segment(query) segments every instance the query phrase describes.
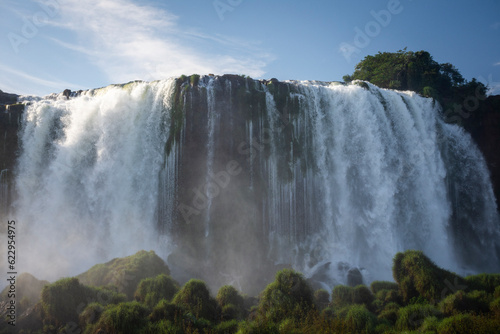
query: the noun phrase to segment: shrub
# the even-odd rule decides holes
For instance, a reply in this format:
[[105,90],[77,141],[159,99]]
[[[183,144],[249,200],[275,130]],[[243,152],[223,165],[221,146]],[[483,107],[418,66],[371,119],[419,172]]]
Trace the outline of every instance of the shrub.
[[393,282],[385,281],[374,281],[370,284],[370,288],[373,294],[376,295],[379,291],[384,290],[393,290],[398,291],[398,287],[397,283]]
[[426,333],[430,332],[432,333],[436,333],[439,325],[440,324],[440,320],[435,316],[432,316],[425,318],[420,328],[420,332]]
[[57,327],[69,323],[77,323],[79,319],[78,314],[88,304],[96,301],[103,305],[118,303],[125,301],[125,296],[110,290],[101,288],[89,287],[81,284],[77,278],[65,278],[44,287],[42,291],[41,298],[42,305],[45,312],[45,318]]
[[367,306],[369,308],[374,299],[374,297],[371,292],[369,288],[364,285],[357,285],[352,291],[352,302],[356,304],[363,304]]
[[88,325],[91,325],[96,323],[97,322],[104,311],[105,307],[98,303],[91,303],[80,313],[79,318],[79,322],[83,329],[84,328]]
[[236,333],[238,330],[239,324],[238,320],[229,320],[231,321],[226,321],[222,322],[215,327],[213,331],[214,334],[229,334]]
[[400,308],[398,312],[398,318],[396,322],[395,327],[398,331],[414,330],[418,329],[422,324],[425,318],[433,316],[437,317],[441,316],[440,312],[432,305],[413,304],[405,307]]
[[321,311],[327,307],[329,307],[328,306],[330,302],[330,297],[329,292],[323,289],[320,289],[314,292],[314,301],[316,308],[320,311]]
[[497,317],[500,317],[500,298],[496,298],[495,300],[490,303],[489,308],[490,306],[490,311],[494,313]]
[[134,295],[135,299],[136,300],[145,304],[152,309],[161,299],[171,300],[174,295],[176,294],[179,289],[178,283],[169,276],[164,274],[160,274],[154,278],[148,278],[144,279],[140,282]]
[[217,302],[220,307],[223,307],[230,304],[242,311],[244,307],[244,299],[240,294],[234,287],[229,285],[225,285],[220,288],[217,294],[216,299]]
[[177,319],[181,319],[184,313],[184,309],[181,308],[174,304],[168,302],[167,300],[163,299],[154,307],[149,317],[152,322],[157,322],[163,319],[173,321],[175,322]]
[[333,288],[332,292],[331,305],[335,308],[339,308],[352,304],[352,302],[353,288],[348,286],[342,285],[338,285]]
[[377,320],[376,316],[372,313],[363,305],[351,305],[344,310],[340,316],[345,323],[348,330],[355,333],[364,332],[372,332],[376,326]]
[[493,295],[495,299],[498,298],[500,298],[500,285],[496,287],[494,291]]
[[184,285],[174,297],[173,302],[176,306],[183,308],[197,318],[203,318],[212,321],[216,320],[216,302],[210,295],[209,291],[206,285],[203,281],[196,279],[192,279]]
[[139,303],[134,301],[111,306],[104,311],[95,327],[106,333],[137,333],[143,330],[148,325],[147,316],[149,312],[145,306]]
[[290,269],[283,269],[277,273],[274,282],[268,285],[262,293],[259,305],[259,314],[263,315],[271,321],[278,323],[287,318],[301,319],[314,304],[313,299],[313,294],[312,290],[306,281],[303,275]]
[[466,287],[465,280],[461,277],[453,273],[437,267],[433,262],[420,251],[409,250],[402,253],[397,253],[393,261],[393,276],[399,287],[399,291],[404,303],[408,303],[412,298],[421,296],[430,302],[435,302],[440,300],[448,294],[453,293],[448,286],[451,284],[458,288]]
[[439,307],[441,311],[446,316],[450,316],[456,314],[467,312],[484,313],[489,311],[489,298],[485,291],[475,291],[468,293],[462,291],[458,291],[452,295],[447,296],[444,300],[440,302]]
[[470,290],[483,290],[489,293],[495,293],[496,288],[500,286],[500,274],[488,274],[485,273],[466,277],[465,280]]

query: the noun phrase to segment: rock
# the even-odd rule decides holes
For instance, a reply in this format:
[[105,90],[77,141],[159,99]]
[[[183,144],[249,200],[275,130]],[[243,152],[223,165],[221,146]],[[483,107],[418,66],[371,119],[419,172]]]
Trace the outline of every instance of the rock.
[[361,273],[359,269],[357,268],[352,268],[348,270],[347,277],[347,285],[354,287],[359,285],[363,284],[363,278]]

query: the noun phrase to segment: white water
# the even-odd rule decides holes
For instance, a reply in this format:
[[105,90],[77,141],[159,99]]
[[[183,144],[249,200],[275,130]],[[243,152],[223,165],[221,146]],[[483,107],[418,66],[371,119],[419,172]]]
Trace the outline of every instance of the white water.
[[[459,215],[480,241],[476,248],[486,258],[496,261],[495,243],[499,234],[497,211],[485,163],[469,137],[459,127],[444,124],[439,117],[439,111],[432,101],[411,93],[381,90],[373,86],[366,90],[356,85],[347,86],[308,82],[291,82],[302,107],[299,115],[283,117],[277,110],[272,94],[266,93],[268,129],[263,119],[231,123],[230,128],[244,127],[248,143],[256,142],[269,147],[269,156],[262,150],[250,150],[249,187],[252,192],[258,179],[264,180],[265,196],[257,196],[263,209],[250,219],[269,236],[268,256],[277,263],[289,263],[309,275],[326,262],[334,263],[329,274],[338,282],[344,279],[334,270],[340,261],[361,267],[367,279],[391,279],[392,259],[396,252],[408,249],[421,249],[442,267],[461,272],[468,266],[457,259],[451,232],[453,212],[466,207]],[[95,264],[115,257],[129,255],[141,249],[154,249],[164,257],[174,248],[169,232],[179,218],[176,199],[180,169],[198,166],[181,166],[183,143],[190,134],[182,130],[181,139],[166,157],[164,149],[168,136],[170,103],[175,80],[149,83],[133,83],[124,87],[112,86],[69,99],[43,100],[32,104],[26,111],[21,139],[22,147],[16,179],[18,200],[15,204],[22,253],[20,265],[26,270],[45,279],[77,274]],[[205,184],[218,171],[219,143],[231,139],[231,133],[221,133],[221,124],[229,119],[216,108],[213,79],[205,78],[199,82],[207,89],[206,157],[201,169],[206,170]],[[288,165],[292,176],[283,182],[283,132],[290,126],[304,154],[292,158]],[[217,200],[207,193],[208,205],[202,216],[207,247],[217,247],[217,235],[211,232],[211,211]],[[224,164],[232,158],[240,159],[222,154]],[[257,88],[266,91],[266,86],[256,83]]]
[[44,278],[53,279],[61,275],[75,275],[95,264],[116,257],[129,255],[141,249],[158,249],[160,244],[156,228],[155,212],[158,200],[158,176],[164,160],[163,154],[169,123],[166,111],[175,81],[131,84],[124,88],[111,86],[70,100],[42,101],[31,105],[24,114],[22,137],[22,154],[18,162],[17,189],[19,200],[15,203],[19,245],[19,265],[21,271],[27,271]]

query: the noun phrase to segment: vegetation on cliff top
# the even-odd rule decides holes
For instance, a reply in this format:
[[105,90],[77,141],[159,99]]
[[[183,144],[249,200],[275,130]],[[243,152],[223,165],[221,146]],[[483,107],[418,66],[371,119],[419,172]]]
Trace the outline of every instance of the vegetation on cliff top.
[[[181,287],[166,273],[155,274],[149,267],[157,261],[155,253],[142,251],[133,256],[98,265],[80,276],[90,281],[102,283],[105,287],[94,287],[83,284],[76,278],[65,278],[39,289],[40,300],[32,302],[29,309],[23,315],[19,314],[15,329],[18,333],[57,333],[68,332],[91,333],[204,333],[401,333],[409,331],[431,333],[493,333],[500,325],[500,280],[497,274],[483,274],[464,278],[438,267],[421,252],[411,251],[395,254],[393,272],[395,282],[373,282],[370,286],[360,285],[353,287],[340,285],[335,287],[331,294],[324,290],[313,291],[303,275],[290,269],[278,271],[275,278],[261,293],[258,299],[246,297],[231,286],[222,286],[214,298],[203,281],[195,279],[190,280]],[[130,287],[134,289],[135,301],[128,300],[104,273],[127,271],[123,268],[143,268],[147,274],[137,283],[131,281]],[[0,325],[0,333],[12,333],[12,327],[4,320]],[[37,287],[42,283],[31,276],[23,275],[25,282],[31,281]],[[163,271],[169,271],[162,262]],[[5,290],[1,298],[5,301]]]

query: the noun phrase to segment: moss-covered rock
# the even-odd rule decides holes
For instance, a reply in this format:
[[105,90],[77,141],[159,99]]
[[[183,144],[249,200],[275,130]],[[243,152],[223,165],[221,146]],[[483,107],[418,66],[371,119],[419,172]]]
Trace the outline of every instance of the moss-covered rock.
[[393,261],[393,276],[399,287],[399,291],[404,303],[408,303],[413,298],[423,297],[430,302],[438,302],[448,295],[467,287],[465,280],[461,277],[453,273],[440,268],[434,264],[431,260],[420,251],[409,250],[402,253],[397,253]]
[[91,286],[113,286],[117,288],[118,292],[124,293],[130,301],[132,300],[135,292],[140,281],[146,278],[150,278],[162,274],[169,275],[170,271],[168,267],[162,259],[156,255],[154,251],[143,251],[138,252],[134,255],[122,258],[116,258],[104,264],[97,264],[87,271],[77,276],[81,283]]

